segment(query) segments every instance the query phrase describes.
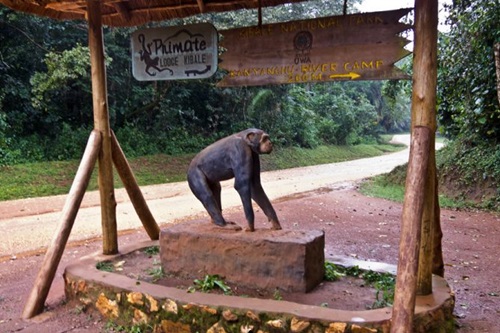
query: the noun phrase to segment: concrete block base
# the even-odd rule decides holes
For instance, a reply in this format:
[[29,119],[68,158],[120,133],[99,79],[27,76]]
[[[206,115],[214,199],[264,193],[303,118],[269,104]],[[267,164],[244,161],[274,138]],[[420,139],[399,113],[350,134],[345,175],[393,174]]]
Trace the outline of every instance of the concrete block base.
[[313,289],[323,280],[324,270],[324,232],[317,230],[257,230],[253,232],[237,231],[220,227],[201,221],[192,221],[173,226],[161,231],[160,238],[160,252],[162,265],[165,273],[181,277],[202,279],[206,274],[223,276],[226,281],[242,286],[252,287],[257,289],[272,290],[278,288],[285,291],[307,292]]

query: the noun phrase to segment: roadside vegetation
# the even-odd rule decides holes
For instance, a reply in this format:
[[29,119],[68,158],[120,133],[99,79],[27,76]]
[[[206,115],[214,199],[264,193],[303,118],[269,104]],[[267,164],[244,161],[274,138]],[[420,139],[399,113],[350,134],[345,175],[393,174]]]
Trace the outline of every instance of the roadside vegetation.
[[[259,87],[217,88],[214,84],[221,78],[219,73],[207,80],[140,82],[133,79],[130,72],[130,35],[135,28],[105,28],[109,102],[111,125],[141,185],[180,181],[185,179],[185,170],[194,153],[219,138],[249,127],[258,127],[268,131],[276,145],[276,152],[262,159],[264,171],[373,156],[393,148],[376,145],[382,134],[410,131],[411,81],[359,81]],[[0,200],[67,193],[92,127],[92,112],[89,57],[84,23],[55,21],[16,12],[0,5]],[[438,172],[443,206],[480,208],[498,211],[500,198],[500,13],[497,0],[457,0],[448,6],[450,31],[438,35],[438,131],[449,143],[438,155]],[[303,4],[265,10],[263,20],[268,23],[310,18],[317,13],[324,15],[341,15],[342,3],[311,1]],[[171,26],[210,20],[220,29],[255,25],[255,15],[226,14],[164,22]],[[405,170],[402,166],[386,176],[377,177],[363,186],[376,188],[392,199],[402,198]],[[411,72],[411,57],[407,57],[398,64],[404,71]],[[355,0],[348,2],[348,12],[354,12]],[[94,174],[89,190],[97,188]],[[452,198],[453,202],[446,201],[444,196]]]
[[[489,211],[500,212],[500,147],[484,146],[484,143],[476,147],[470,147],[467,142],[453,141],[446,144],[444,148],[437,152],[438,185],[440,206],[445,208],[458,209],[476,209]],[[395,168],[389,173],[371,178],[361,184],[360,190],[364,195],[383,198],[398,202],[403,202],[405,187],[407,164]]]
[[[448,6],[450,32],[440,34],[438,45],[438,107],[439,133],[448,139],[446,146],[437,153],[437,162],[441,205],[445,207],[483,209],[500,212],[500,13],[497,0],[473,1],[457,0]],[[364,185],[362,189],[365,193],[401,201],[407,166],[402,166],[387,175],[377,177]]]
[[[65,161],[37,162],[0,167],[0,200],[7,200],[63,194],[68,193],[80,160]],[[404,145],[395,145],[382,142],[378,144],[366,144],[351,146],[320,146],[314,149],[307,149],[295,147],[285,148],[279,148],[270,155],[263,155],[261,159],[262,170],[266,171],[337,162],[380,155],[388,152],[392,152],[403,149]],[[140,186],[185,181],[187,168],[194,154],[171,155],[163,154],[131,158],[129,162]],[[97,190],[97,173],[95,169],[88,190]],[[119,188],[124,186],[115,172],[115,186]],[[384,136],[385,140],[391,136]]]

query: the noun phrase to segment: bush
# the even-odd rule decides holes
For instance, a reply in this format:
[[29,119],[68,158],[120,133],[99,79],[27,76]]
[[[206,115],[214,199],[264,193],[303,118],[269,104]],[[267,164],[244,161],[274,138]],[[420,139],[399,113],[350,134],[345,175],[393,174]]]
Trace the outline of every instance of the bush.
[[437,157],[437,165],[438,169],[440,186],[443,192],[454,198],[472,202],[478,207],[497,211],[500,210],[500,146],[491,143],[479,140],[473,137],[465,138],[461,137],[451,142],[438,152]]

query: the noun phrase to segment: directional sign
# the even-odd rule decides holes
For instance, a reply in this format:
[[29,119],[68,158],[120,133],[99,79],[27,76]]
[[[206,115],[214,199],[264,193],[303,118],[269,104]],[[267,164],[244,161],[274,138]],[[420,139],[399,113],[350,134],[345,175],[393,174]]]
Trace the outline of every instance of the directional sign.
[[158,80],[191,79],[208,78],[216,72],[217,68],[218,37],[216,29],[210,23],[160,28],[140,29],[132,34],[132,62],[133,76],[139,81]]
[[410,28],[410,26],[399,22],[400,18],[408,14],[411,9],[401,9],[393,11],[347,15],[281,23],[221,31],[222,39],[221,44],[226,50],[219,66],[227,71],[227,76],[217,85],[222,87],[231,86],[276,84],[314,82],[324,82],[338,80],[369,80],[410,78],[393,64],[411,52],[403,48],[409,41],[399,36],[401,32]]

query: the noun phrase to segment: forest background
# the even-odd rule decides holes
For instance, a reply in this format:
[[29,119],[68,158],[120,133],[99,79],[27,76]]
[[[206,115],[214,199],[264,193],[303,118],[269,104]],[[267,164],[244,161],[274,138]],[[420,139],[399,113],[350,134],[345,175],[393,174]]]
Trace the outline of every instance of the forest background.
[[[127,157],[153,156],[161,154],[178,155],[196,152],[215,140],[248,127],[256,127],[267,130],[279,148],[294,147],[315,149],[321,146],[342,145],[350,146],[377,142],[382,134],[410,131],[411,81],[369,81],[231,88],[215,88],[222,74],[218,72],[212,79],[144,82],[135,81],[131,73],[130,35],[136,28],[108,28],[104,29],[111,124]],[[27,163],[80,159],[93,124],[89,55],[86,22],[64,22],[23,14],[0,6],[0,170]],[[499,55],[495,60],[494,47],[500,44],[500,16],[498,0],[456,0],[448,7],[450,31],[439,35],[438,104],[439,133],[450,141],[438,155],[438,166],[442,191],[465,200],[471,199],[483,208],[500,210],[500,110]],[[262,22],[269,23],[343,14],[342,2],[310,1],[306,3],[265,9]],[[220,30],[257,24],[257,15],[246,12],[231,12],[163,22],[159,25],[177,25],[210,21]],[[399,66],[411,75],[411,55],[401,61]],[[388,180],[404,184],[404,169]],[[356,1],[349,1],[348,13],[355,12]]]

